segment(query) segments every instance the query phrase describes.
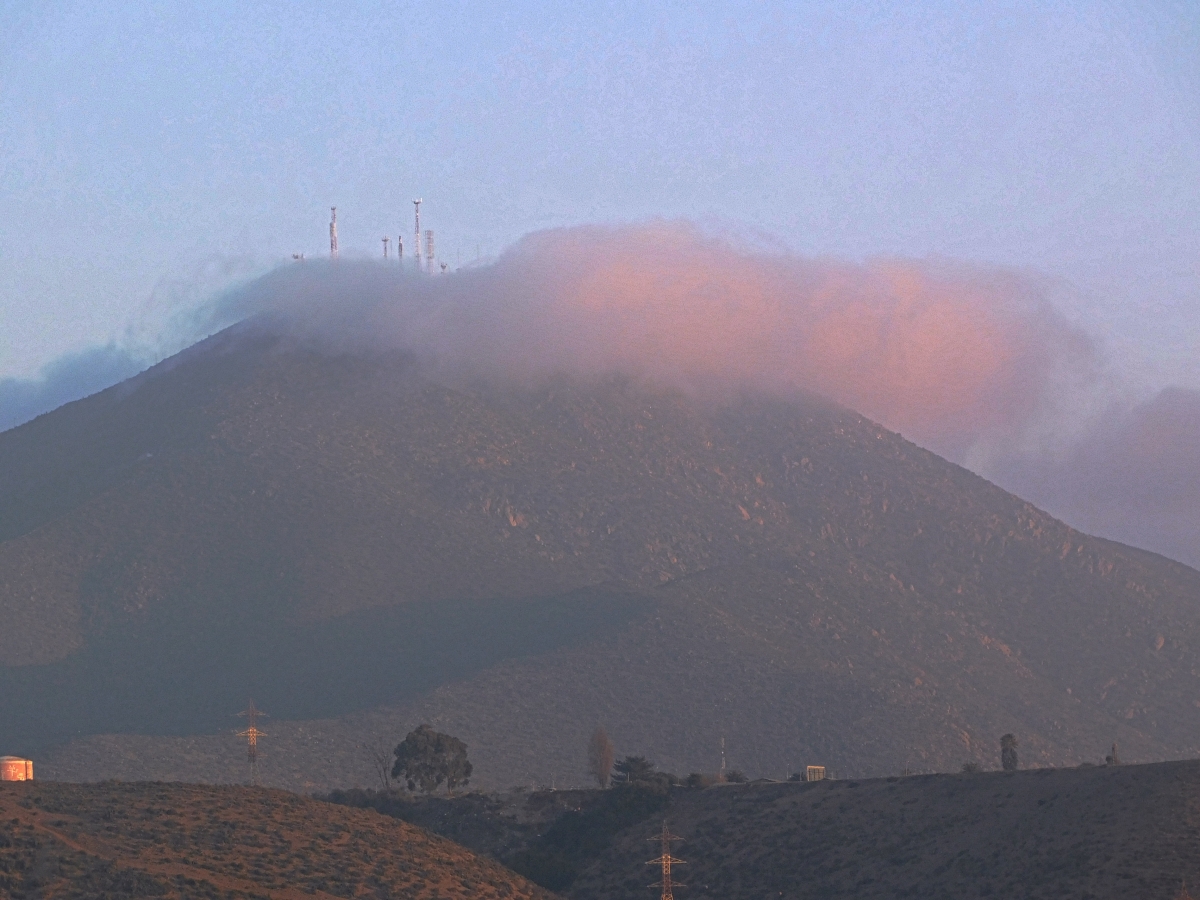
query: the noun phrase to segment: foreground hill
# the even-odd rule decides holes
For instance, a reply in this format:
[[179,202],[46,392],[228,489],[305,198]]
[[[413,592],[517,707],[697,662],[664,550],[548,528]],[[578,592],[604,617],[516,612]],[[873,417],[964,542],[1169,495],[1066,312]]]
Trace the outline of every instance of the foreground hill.
[[88,898],[103,897],[230,898],[273,897],[548,898],[553,896],[495,863],[412,826],[370,812],[338,807],[274,790],[173,784],[75,784],[32,782],[0,785],[0,896],[7,898]]
[[[676,793],[661,814],[684,842],[675,845],[675,855],[687,861],[678,876],[689,886],[679,894],[692,900],[758,898],[920,898],[926,900],[996,897],[1173,900],[1185,880],[1192,887],[1200,880],[1200,763],[1191,761],[1164,764],[789,784],[729,786]],[[620,834],[566,892],[574,900],[646,900],[648,840],[662,825],[657,816]]]
[[1098,758],[1115,739],[1131,761],[1192,755],[1200,733],[1200,573],[1161,557],[1079,534],[1031,506],[850,411],[811,399],[744,396],[709,402],[619,379],[520,386],[441,384],[401,354],[330,353],[245,326],[220,335],[135,379],[0,435],[0,742],[8,753],[39,754],[39,773],[57,776],[241,780],[245,765],[230,732],[248,694],[272,714],[263,770],[270,783],[312,790],[369,780],[363,742],[393,743],[423,719],[466,739],[482,786],[583,781],[586,736],[603,723],[623,753],[641,753],[680,773],[715,769],[722,736],[733,768],[778,776],[815,761],[848,775],[953,768],[970,759],[995,766],[998,734],[1018,733],[1026,761],[1058,764]]

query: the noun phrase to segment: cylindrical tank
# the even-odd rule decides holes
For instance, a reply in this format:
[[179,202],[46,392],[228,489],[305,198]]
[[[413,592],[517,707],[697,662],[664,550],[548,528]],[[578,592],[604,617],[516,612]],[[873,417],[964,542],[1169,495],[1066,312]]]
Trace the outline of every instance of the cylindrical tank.
[[12,756],[0,757],[0,781],[20,781],[33,780],[33,764],[31,760]]

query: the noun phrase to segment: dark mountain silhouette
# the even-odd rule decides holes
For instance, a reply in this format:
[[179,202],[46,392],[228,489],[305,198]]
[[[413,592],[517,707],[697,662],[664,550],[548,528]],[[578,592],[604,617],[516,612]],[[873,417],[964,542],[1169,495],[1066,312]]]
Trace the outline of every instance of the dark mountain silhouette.
[[1153,554],[1082,535],[1002,490],[852,412],[812,398],[751,395],[704,401],[618,377],[591,383],[563,378],[527,387],[438,382],[402,353],[335,353],[245,325],[214,337],[141,376],[0,435],[0,743],[7,752],[50,754],[47,775],[242,778],[232,727],[249,694],[272,715],[263,769],[271,783],[331,787],[370,777],[357,745],[368,737],[394,743],[423,719],[467,740],[481,785],[586,780],[586,739],[599,722],[623,753],[640,753],[675,771],[715,770],[722,735],[733,767],[778,776],[810,761],[857,775],[997,763],[999,734],[1017,733],[1025,762],[1059,763],[1099,757],[1115,739],[1129,762],[1193,754],[1200,729],[1197,615],[1200,573]]

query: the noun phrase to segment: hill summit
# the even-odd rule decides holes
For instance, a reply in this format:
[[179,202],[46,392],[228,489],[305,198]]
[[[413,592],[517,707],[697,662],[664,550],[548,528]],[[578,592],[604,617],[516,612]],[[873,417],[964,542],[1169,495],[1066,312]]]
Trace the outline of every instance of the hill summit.
[[715,770],[722,737],[731,767],[779,777],[810,762],[861,775],[997,764],[999,734],[1017,733],[1025,762],[1062,763],[1099,758],[1115,739],[1130,762],[1196,752],[1200,573],[1161,557],[1081,534],[1010,494],[849,410],[813,397],[741,393],[708,400],[623,377],[547,378],[521,385],[438,379],[404,352],[331,350],[247,324],[224,332],[134,379],[0,435],[0,743],[10,752],[47,753],[48,775],[241,779],[243,762],[229,733],[248,694],[273,715],[264,769],[272,784],[326,789],[369,779],[361,743],[393,743],[423,720],[467,740],[480,785],[584,781],[586,736],[602,723],[622,753],[643,753],[673,771]]

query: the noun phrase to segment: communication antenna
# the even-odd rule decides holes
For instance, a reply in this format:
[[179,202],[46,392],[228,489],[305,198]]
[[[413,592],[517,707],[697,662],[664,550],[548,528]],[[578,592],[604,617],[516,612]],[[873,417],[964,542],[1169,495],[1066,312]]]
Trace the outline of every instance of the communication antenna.
[[724,736],[722,736],[720,742],[720,764],[719,781],[725,782],[726,766],[725,743]]
[[431,230],[425,230],[426,252],[426,263],[428,271],[432,274],[434,261],[434,232]]
[[403,263],[404,248],[402,236],[398,234],[396,245],[398,262]]
[[338,245],[336,211],[336,207],[331,207],[330,238],[330,247],[331,259],[336,260],[339,254]]
[[659,883],[649,886],[661,888],[661,900],[673,900],[673,888],[687,886],[672,880],[672,865],[686,864],[684,860],[676,858],[671,855],[671,842],[683,840],[670,833],[666,821],[664,820],[661,833],[648,840],[660,842],[660,855],[654,859],[647,861],[646,865],[659,865],[661,869],[661,878]]
[[444,274],[447,270],[448,266],[448,263],[444,262],[439,263],[442,274]]
[[267,714],[257,709],[251,698],[249,702],[248,709],[237,714],[241,717],[246,717],[248,726],[246,729],[237,733],[239,737],[245,737],[247,741],[247,755],[251,773],[251,783],[256,786],[259,784],[257,739],[268,735],[256,727],[258,718]]
[[414,250],[417,270],[420,271],[421,267],[421,234],[419,213],[420,205],[423,201],[419,198],[413,200],[415,211],[415,241]]
[[388,259],[388,255],[389,243],[390,238],[387,236],[382,237],[383,249],[383,257],[386,261]]
[[303,252],[299,253],[292,253],[292,259],[298,262],[305,262],[305,256]]

